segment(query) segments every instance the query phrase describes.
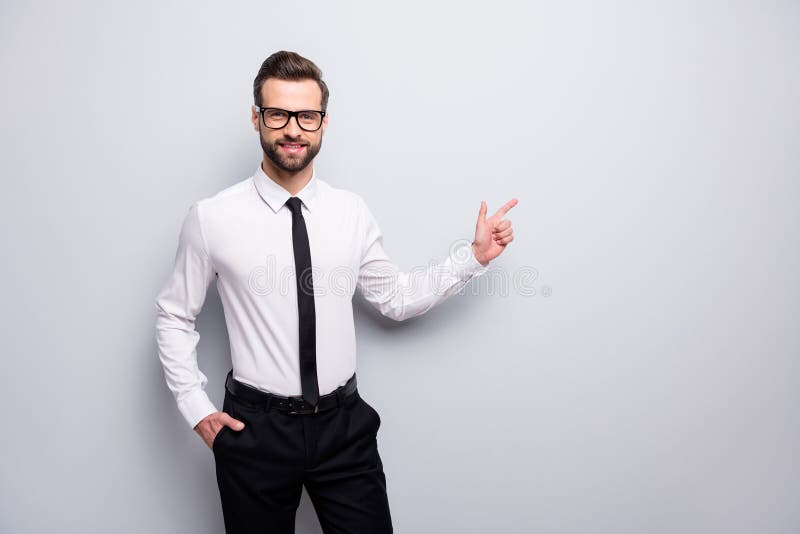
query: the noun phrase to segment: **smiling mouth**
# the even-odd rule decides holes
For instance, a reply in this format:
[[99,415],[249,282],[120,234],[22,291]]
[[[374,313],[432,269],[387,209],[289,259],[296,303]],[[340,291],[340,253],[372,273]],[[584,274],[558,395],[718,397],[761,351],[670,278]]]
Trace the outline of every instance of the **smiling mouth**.
[[298,153],[303,150],[306,145],[301,143],[278,143],[281,148],[285,151],[291,153]]

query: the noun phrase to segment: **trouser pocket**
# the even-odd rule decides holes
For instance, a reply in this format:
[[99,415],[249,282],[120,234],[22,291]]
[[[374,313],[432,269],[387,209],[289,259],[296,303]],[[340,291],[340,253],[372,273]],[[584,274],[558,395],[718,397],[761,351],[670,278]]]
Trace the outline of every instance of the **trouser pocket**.
[[[212,451],[217,452],[222,445],[222,444],[227,437],[226,435],[233,431],[228,425],[224,425],[217,433],[212,443]],[[231,396],[226,390],[223,403],[222,412],[226,413],[236,419],[240,419],[237,415],[237,411],[235,408],[235,403]]]
[[381,419],[379,414],[375,408],[373,407],[359,395],[360,402],[364,405],[368,411],[373,420],[375,428],[376,433],[380,427],[381,423]]

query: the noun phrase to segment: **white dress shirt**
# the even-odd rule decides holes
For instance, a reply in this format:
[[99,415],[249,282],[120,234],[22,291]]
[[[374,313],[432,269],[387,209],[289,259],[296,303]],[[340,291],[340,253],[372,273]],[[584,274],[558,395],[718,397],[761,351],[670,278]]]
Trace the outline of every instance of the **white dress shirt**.
[[[205,416],[218,411],[205,392],[207,377],[198,369],[196,349],[199,337],[194,320],[202,309],[208,286],[215,278],[229,335],[233,377],[263,391],[289,396],[302,395],[299,367],[299,329],[292,235],[292,214],[285,202],[292,195],[263,172],[260,163],[255,174],[213,195],[192,204],[182,224],[173,271],[156,298],[156,334],[159,356],[168,386],[173,393],[180,411],[192,429]],[[422,314],[460,290],[473,277],[484,273],[489,268],[477,262],[468,239],[457,241],[443,261],[401,273],[385,253],[378,224],[360,194],[333,187],[313,174],[311,180],[295,196],[300,197],[310,245],[316,318],[316,354],[319,390],[321,396],[344,384],[356,371],[356,343],[351,299],[356,288],[383,315],[399,321]]]

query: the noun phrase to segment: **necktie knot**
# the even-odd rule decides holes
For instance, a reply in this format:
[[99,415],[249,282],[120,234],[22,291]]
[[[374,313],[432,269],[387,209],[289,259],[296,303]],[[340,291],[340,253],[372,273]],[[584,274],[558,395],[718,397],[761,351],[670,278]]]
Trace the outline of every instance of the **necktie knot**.
[[299,197],[290,197],[286,202],[286,204],[291,211],[294,216],[301,215],[301,201]]

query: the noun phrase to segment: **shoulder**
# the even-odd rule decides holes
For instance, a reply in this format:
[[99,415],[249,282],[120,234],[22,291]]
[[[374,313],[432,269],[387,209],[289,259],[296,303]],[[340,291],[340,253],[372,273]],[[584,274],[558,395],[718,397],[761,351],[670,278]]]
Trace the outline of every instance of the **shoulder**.
[[196,202],[199,206],[207,208],[218,207],[224,207],[237,202],[251,194],[253,188],[252,175],[235,183],[225,188],[210,196],[200,199]]
[[334,204],[338,208],[350,211],[362,212],[366,207],[366,203],[361,195],[353,191],[331,185],[330,183],[321,179],[318,179],[319,194],[325,197],[327,202]]
[[200,199],[194,202],[193,207],[196,207],[199,219],[203,219],[211,215],[218,214],[223,215],[227,213],[235,212],[245,203],[251,201],[254,185],[252,180],[252,176],[239,180],[239,181],[223,189],[212,195]]

